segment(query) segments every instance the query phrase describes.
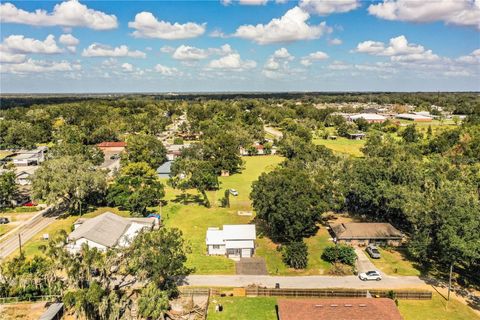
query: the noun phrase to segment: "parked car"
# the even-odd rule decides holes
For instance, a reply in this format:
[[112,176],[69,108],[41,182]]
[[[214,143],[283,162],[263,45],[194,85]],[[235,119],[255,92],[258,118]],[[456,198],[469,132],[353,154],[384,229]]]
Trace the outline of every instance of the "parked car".
[[363,281],[371,280],[380,281],[382,278],[381,274],[377,271],[373,270],[372,271],[368,271],[364,273],[360,273],[359,276],[359,278]]
[[379,259],[381,256],[379,251],[377,247],[373,245],[368,245],[366,249],[367,253],[369,254],[371,258],[375,259]]
[[10,222],[8,218],[4,217],[0,217],[0,224],[8,224]]
[[230,194],[232,194],[234,196],[238,196],[238,191],[235,190],[235,189],[231,189],[229,190]]

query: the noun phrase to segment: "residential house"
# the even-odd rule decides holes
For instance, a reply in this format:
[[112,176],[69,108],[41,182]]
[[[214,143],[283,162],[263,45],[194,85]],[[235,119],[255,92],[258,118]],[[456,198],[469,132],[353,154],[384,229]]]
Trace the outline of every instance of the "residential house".
[[173,161],[181,155],[182,149],[189,147],[189,144],[174,144],[170,145],[166,145],[167,153],[167,160],[169,161]]
[[354,133],[352,134],[348,134],[349,139],[354,140],[361,140],[365,138],[366,136],[366,134],[364,133]]
[[23,150],[16,152],[16,155],[12,158],[14,166],[36,166],[45,161],[46,155],[48,151],[48,147],[43,146],[32,150]]
[[344,319],[353,320],[401,320],[403,319],[395,303],[392,299],[384,298],[337,298],[333,299],[328,298],[324,299],[278,299],[278,320],[338,320]]
[[157,173],[160,178],[170,178],[171,168],[173,161],[166,161],[166,162],[159,166],[156,170]]
[[158,225],[158,220],[154,218],[125,218],[110,212],[106,212],[94,218],[89,219],[81,218],[74,223],[74,231],[69,234],[67,248],[70,252],[75,253],[79,252],[83,244],[87,244],[91,248],[96,248],[104,252],[107,248],[118,247],[123,247],[128,246],[138,233],[143,230],[152,230],[154,226]]
[[241,225],[223,225],[223,231],[215,227],[208,228],[206,235],[207,254],[212,255],[225,255],[234,260],[238,260],[242,258],[249,258],[253,256],[255,247],[256,231],[255,225],[251,224],[245,224]]
[[334,239],[337,243],[345,243],[355,245],[364,245],[373,244],[397,246],[401,244],[403,238],[403,234],[389,223],[355,223],[342,223],[334,225],[330,225],[330,229],[333,233]]

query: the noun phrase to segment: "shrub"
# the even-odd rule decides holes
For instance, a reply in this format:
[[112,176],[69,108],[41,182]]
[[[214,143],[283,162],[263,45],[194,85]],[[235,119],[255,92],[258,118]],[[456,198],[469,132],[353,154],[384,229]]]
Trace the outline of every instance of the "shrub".
[[331,263],[338,262],[349,265],[354,266],[356,258],[356,254],[353,248],[349,246],[343,245],[338,245],[333,247],[327,247],[324,251],[322,255],[322,259]]
[[302,240],[297,242],[293,242],[285,245],[283,251],[282,256],[284,263],[290,267],[297,269],[303,269],[307,267],[308,257],[308,249],[306,244]]
[[176,137],[175,139],[174,137],[173,144],[178,145],[183,145],[184,143],[183,139],[179,137]]

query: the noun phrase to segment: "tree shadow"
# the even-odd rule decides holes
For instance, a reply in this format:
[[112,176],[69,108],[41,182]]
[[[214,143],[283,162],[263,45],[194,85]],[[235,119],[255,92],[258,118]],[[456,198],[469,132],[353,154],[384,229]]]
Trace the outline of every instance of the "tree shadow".
[[184,193],[184,194],[177,195],[174,199],[170,200],[171,202],[183,204],[187,205],[191,204],[195,204],[204,206],[205,202],[201,195],[192,195],[188,193]]

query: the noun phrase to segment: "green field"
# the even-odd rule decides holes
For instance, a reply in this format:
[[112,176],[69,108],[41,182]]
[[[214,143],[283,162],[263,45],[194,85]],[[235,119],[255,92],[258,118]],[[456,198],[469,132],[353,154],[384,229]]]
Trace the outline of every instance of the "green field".
[[[267,320],[275,320],[277,319],[275,306],[277,302],[277,299],[272,297],[257,297],[253,298],[243,297],[212,297],[209,306],[207,320],[252,320],[256,319]],[[215,307],[216,303],[213,301],[220,303],[223,307],[223,312],[215,312]]]
[[365,140],[355,140],[349,139],[342,137],[337,137],[337,139],[333,140],[318,138],[313,139],[313,143],[319,145],[323,145],[328,148],[335,152],[350,155],[355,157],[359,157],[364,156],[360,149],[365,145]]
[[421,273],[414,265],[413,263],[405,258],[405,253],[401,251],[387,250],[379,248],[381,255],[381,259],[373,259],[367,254],[366,254],[375,266],[383,272],[387,274],[393,275],[408,276],[419,276]]

